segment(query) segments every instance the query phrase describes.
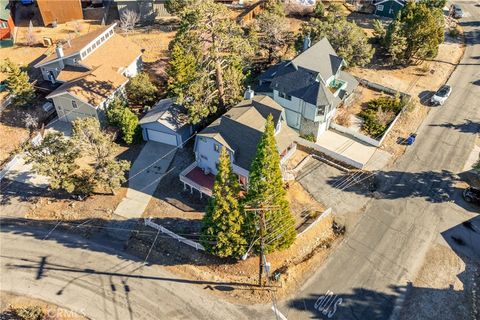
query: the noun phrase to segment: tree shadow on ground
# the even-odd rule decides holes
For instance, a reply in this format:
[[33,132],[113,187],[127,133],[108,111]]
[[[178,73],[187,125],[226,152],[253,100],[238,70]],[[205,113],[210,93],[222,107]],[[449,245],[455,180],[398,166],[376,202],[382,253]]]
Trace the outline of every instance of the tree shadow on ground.
[[[453,202],[468,211],[473,212],[479,212],[479,207],[475,205],[467,203],[462,197],[463,188],[457,187],[456,183],[461,181],[458,176],[448,171],[444,170],[442,171],[428,171],[412,173],[408,172],[392,171],[378,171],[368,179],[365,180],[360,183],[351,184],[346,187],[342,187],[341,190],[347,192],[351,192],[373,198],[382,199],[419,198],[423,198],[427,201],[432,203]],[[326,183],[338,188],[338,181],[342,180],[346,177],[343,175],[330,178]],[[368,188],[361,187],[368,184]]]
[[480,123],[478,122],[467,119],[463,119],[466,121],[464,123],[460,123],[456,124],[452,123],[434,124],[430,124],[429,126],[436,127],[441,127],[453,129],[458,131],[462,133],[471,133],[476,134],[480,132]]
[[[480,299],[477,293],[480,286],[480,215],[442,232],[442,236],[451,248],[465,263],[465,270],[457,275],[459,279],[463,284],[463,288],[457,289],[451,284],[445,288],[432,288],[427,284],[415,285],[410,282],[405,286],[399,285],[391,285],[385,292],[381,292],[365,288],[353,288],[351,292],[345,293],[328,291],[311,294],[305,299],[293,299],[288,302],[288,307],[301,311],[313,319],[364,320],[380,320],[389,319],[394,311],[401,320],[440,319],[450,320],[479,319],[480,313]],[[404,302],[398,299],[405,296]]]

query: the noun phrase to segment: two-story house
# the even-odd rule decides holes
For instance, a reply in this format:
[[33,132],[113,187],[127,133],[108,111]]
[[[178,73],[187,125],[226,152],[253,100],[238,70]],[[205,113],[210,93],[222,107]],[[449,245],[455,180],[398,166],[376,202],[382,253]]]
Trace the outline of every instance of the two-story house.
[[115,24],[109,26],[101,27],[96,30],[76,38],[56,47],[55,52],[46,57],[34,66],[41,69],[42,78],[55,84],[60,83],[61,85],[46,97],[52,99],[60,120],[70,122],[79,117],[93,116],[102,121],[105,115],[105,108],[115,95],[123,93],[124,87],[131,77],[136,75],[141,65],[142,49],[134,43],[122,36],[115,34],[114,30]]
[[185,189],[188,185],[191,190],[195,189],[206,195],[211,196],[220,151],[222,147],[226,148],[230,154],[233,172],[238,176],[241,186],[247,188],[250,166],[256,155],[257,146],[264,131],[267,117],[271,114],[276,128],[275,137],[282,164],[292,155],[296,148],[295,139],[298,135],[285,124],[285,115],[281,106],[267,96],[253,96],[253,91],[249,91],[245,99],[227,112],[199,133],[196,137],[194,149],[196,161],[180,173],[180,179],[184,184]]
[[303,136],[312,135],[316,139],[327,130],[339,104],[351,93],[358,84],[356,78],[341,70],[345,65],[345,61],[337,55],[327,39],[324,38],[304,51],[292,60],[280,62],[268,69],[258,78],[259,84],[257,91],[269,95],[284,108],[287,124],[298,131]]

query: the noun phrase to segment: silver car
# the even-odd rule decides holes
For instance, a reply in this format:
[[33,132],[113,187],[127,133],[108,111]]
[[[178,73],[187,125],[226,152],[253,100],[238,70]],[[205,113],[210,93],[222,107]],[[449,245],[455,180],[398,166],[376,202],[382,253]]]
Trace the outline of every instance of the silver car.
[[443,105],[450,95],[452,91],[452,89],[450,85],[444,85],[440,87],[440,88],[432,97],[430,101],[432,105]]
[[463,17],[464,15],[464,14],[461,8],[458,4],[453,4],[451,7],[451,9],[453,17],[458,19]]

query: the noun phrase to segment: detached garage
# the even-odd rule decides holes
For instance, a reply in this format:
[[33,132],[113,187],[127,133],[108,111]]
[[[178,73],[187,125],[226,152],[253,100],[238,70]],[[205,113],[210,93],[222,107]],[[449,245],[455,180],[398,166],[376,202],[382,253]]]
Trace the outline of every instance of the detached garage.
[[143,139],[146,141],[154,141],[170,145],[182,147],[187,140],[193,133],[193,127],[188,122],[187,116],[183,107],[173,103],[172,99],[165,99],[156,103],[154,107],[139,121],[142,131]]

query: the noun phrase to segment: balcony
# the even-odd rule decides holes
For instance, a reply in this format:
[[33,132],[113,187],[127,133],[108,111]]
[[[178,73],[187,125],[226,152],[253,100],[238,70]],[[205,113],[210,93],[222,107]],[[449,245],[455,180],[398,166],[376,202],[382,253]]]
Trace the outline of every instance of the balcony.
[[194,189],[200,192],[200,198],[204,195],[211,197],[212,195],[212,191],[215,179],[215,176],[211,173],[205,173],[202,169],[198,167],[196,162],[194,162],[181,172],[179,176],[180,180],[184,185],[184,191],[189,187],[192,194]]

